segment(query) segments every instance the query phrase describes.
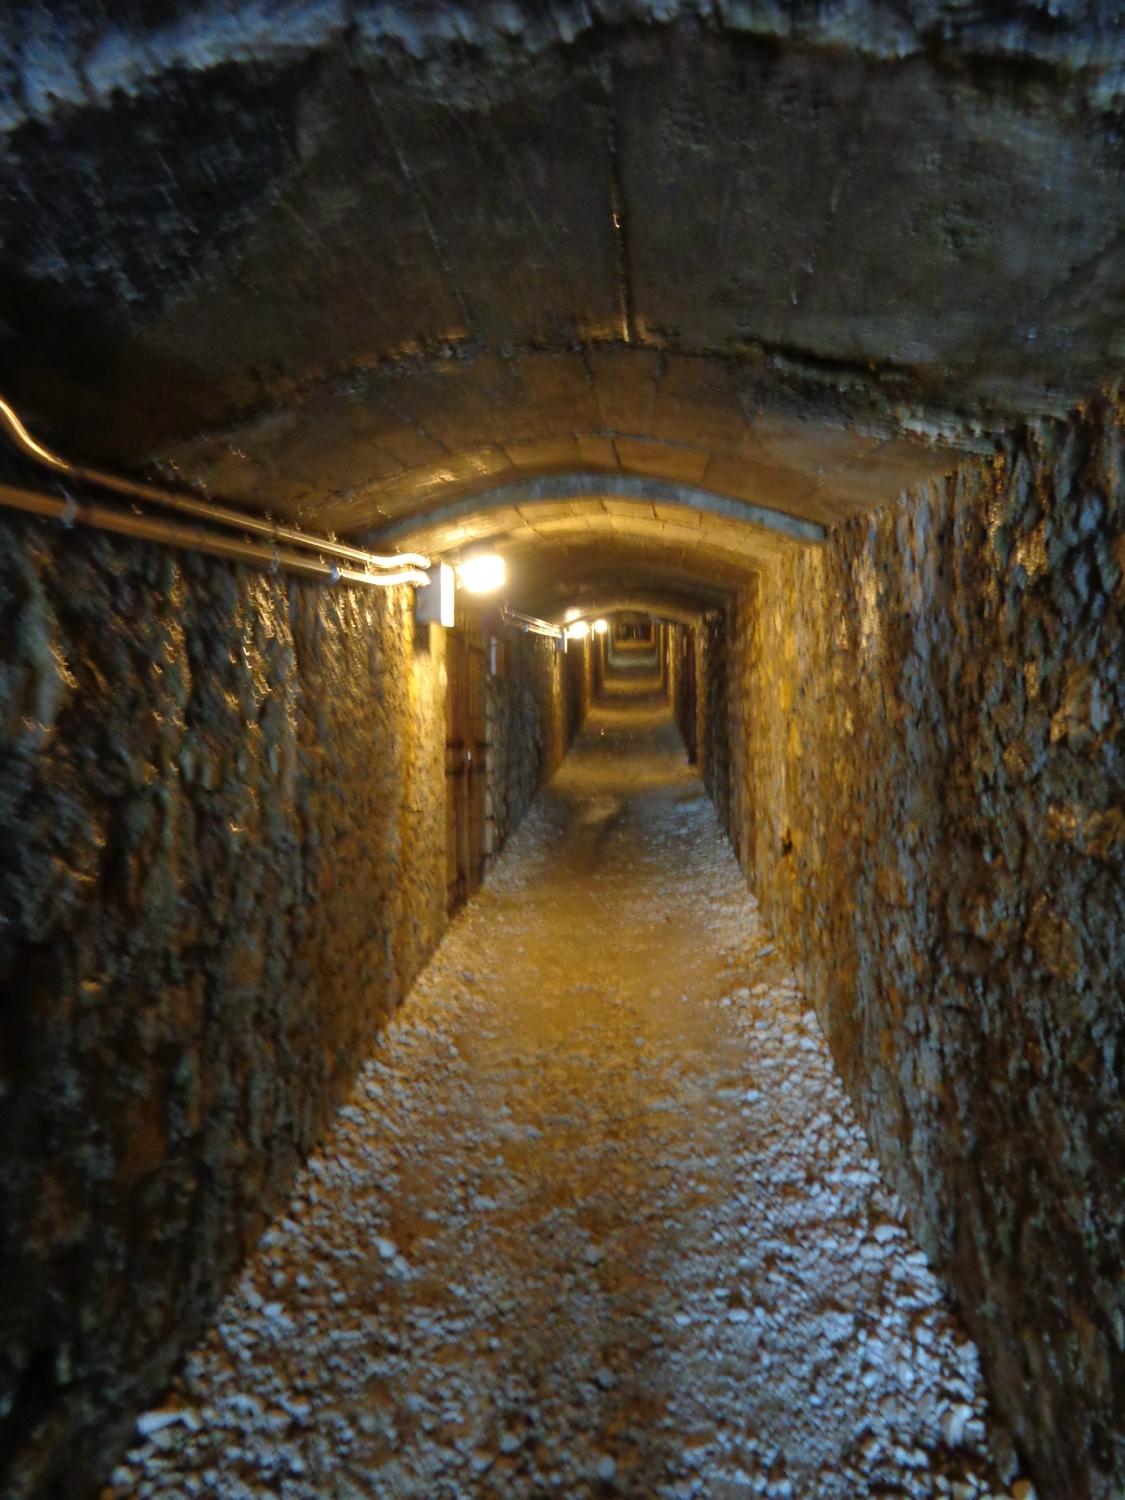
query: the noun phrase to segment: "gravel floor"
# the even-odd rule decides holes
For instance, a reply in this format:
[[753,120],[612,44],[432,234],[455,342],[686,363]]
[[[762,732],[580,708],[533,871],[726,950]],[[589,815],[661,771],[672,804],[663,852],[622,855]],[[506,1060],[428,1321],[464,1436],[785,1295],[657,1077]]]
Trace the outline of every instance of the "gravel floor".
[[146,1415],[107,1495],[257,1497],[790,1496],[797,1500],[1004,1495],[986,1450],[987,1407],[974,1350],[905,1229],[836,1078],[815,1019],[772,945],[662,704],[635,692],[598,708],[553,785],[539,800],[480,895],[461,916],[360,1076],[331,1136],[301,1174],[288,1212],[274,1224],[163,1408]]

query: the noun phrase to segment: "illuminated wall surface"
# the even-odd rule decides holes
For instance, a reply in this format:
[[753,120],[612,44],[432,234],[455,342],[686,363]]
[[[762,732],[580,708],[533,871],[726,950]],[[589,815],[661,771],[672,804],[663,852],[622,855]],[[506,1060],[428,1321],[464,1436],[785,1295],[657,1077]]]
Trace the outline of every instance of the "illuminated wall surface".
[[[393,1012],[445,927],[443,631],[414,626],[409,592],[326,591],[152,548],[43,530],[4,522],[0,585],[3,712],[0,984],[7,998],[0,1029],[4,1285],[0,1366],[7,1493],[37,1493],[76,1474],[98,1476],[212,1312],[222,1287],[284,1199],[295,1168],[322,1133],[383,1021]],[[580,661],[566,671],[553,643],[510,633],[507,676],[492,683],[505,789],[499,836],[517,822],[540,780],[554,768],[582,711]]]
[[731,603],[722,625],[701,643],[701,765],[767,918],[795,954],[841,1070],[923,1247],[949,1278],[1020,1444],[1039,1461],[1048,1493],[1115,1494],[1122,1460],[1122,1292],[1116,1251],[1124,1232],[1120,1043],[1125,1016],[1122,769],[1123,411],[1115,401],[1096,401],[1077,422],[1038,427],[995,463],[972,466],[838,532],[832,546],[763,574]]
[[[504,601],[536,623],[528,635],[481,595],[473,621],[505,658],[487,683],[489,837],[497,847],[565,754],[605,664],[596,636],[561,653],[550,632],[572,618],[654,617],[665,689],[778,941],[793,954],[890,1180],[981,1346],[995,1400],[1046,1500],[1118,1500],[1125,1491],[1122,1121],[1121,407],[1125,33],[1114,5],[839,2],[803,6],[347,3],[141,7],[118,0],[12,0],[0,32],[0,388],[34,435],[65,454],[384,551],[416,549],[451,569],[479,551],[505,559]],[[200,1331],[446,923],[446,635],[415,617],[412,594],[319,584],[40,520],[6,519],[0,567],[0,1491],[41,1500],[107,1473],[132,1422]],[[0,481],[63,503],[60,475],[4,443]]]

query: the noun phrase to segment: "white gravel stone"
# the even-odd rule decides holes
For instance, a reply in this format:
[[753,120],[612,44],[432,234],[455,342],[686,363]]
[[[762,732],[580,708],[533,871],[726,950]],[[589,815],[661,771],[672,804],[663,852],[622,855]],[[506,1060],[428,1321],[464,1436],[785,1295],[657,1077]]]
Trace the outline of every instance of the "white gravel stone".
[[177,1409],[161,1408],[147,1412],[138,1417],[136,1424],[138,1433],[143,1437],[150,1437],[174,1424],[178,1424],[182,1419],[182,1412]]
[[[581,1500],[614,1493],[641,1497],[797,1496],[802,1500],[853,1500],[872,1491],[923,1500],[939,1493],[1003,1493],[986,1452],[987,1407],[976,1356],[901,1221],[791,970],[762,929],[755,902],[665,715],[639,707],[600,710],[380,1039],[328,1139],[298,1176],[289,1208],[271,1227],[161,1413],[175,1439],[164,1452],[148,1428],[113,1480],[119,1500],[176,1500],[191,1494],[300,1500],[360,1494],[382,1500],[521,1500],[544,1492]],[[195,1428],[180,1418],[179,1407],[201,1414]]]

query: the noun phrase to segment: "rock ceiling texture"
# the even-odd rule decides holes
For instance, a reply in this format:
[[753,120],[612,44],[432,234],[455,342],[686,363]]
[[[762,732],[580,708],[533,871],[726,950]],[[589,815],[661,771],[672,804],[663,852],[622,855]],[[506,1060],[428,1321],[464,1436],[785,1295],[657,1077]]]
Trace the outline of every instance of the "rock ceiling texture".
[[983,450],[1025,416],[1064,411],[1119,367],[1125,354],[1124,31],[1117,4],[855,3],[420,3],[67,0],[6,6],[9,67],[1,76],[0,354],[4,389],[42,436],[72,455],[165,475],[317,528],[445,549],[502,538],[533,601],[575,588],[668,589],[690,608],[766,557]]

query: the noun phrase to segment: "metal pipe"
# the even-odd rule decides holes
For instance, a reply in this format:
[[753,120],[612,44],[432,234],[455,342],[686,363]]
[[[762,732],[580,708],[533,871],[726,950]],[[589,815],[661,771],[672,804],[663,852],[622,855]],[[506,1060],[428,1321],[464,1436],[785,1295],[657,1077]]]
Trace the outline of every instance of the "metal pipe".
[[126,536],[207,553],[222,558],[270,568],[278,566],[309,577],[377,587],[389,587],[410,583],[423,587],[430,581],[425,573],[407,566],[394,572],[371,573],[327,563],[299,553],[231,537],[204,528],[120,510],[88,501],[61,498],[0,484],[0,505],[34,515],[70,523],[74,521]]
[[73,479],[114,491],[131,499],[143,500],[214,524],[225,525],[256,535],[269,537],[273,542],[284,542],[357,563],[369,569],[412,567],[426,570],[430,565],[429,559],[420,553],[405,553],[382,556],[213,502],[201,500],[140,481],[134,481],[96,468],[71,463],[48,449],[32,437],[11,405],[0,396],[0,418],[13,441],[36,462]]
[[503,604],[500,611],[502,619],[507,623],[517,624],[525,630],[555,639],[562,639],[564,632],[547,621],[512,609]]

